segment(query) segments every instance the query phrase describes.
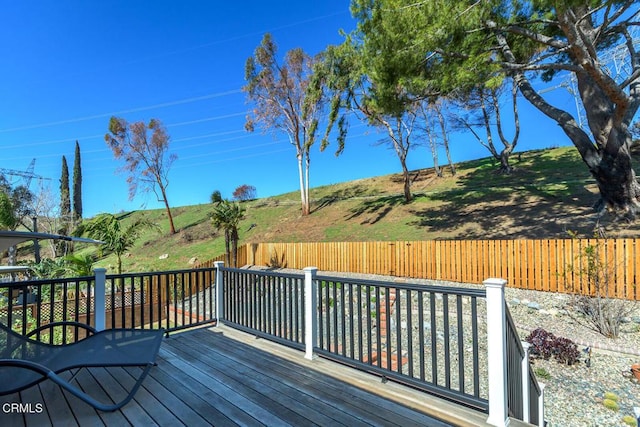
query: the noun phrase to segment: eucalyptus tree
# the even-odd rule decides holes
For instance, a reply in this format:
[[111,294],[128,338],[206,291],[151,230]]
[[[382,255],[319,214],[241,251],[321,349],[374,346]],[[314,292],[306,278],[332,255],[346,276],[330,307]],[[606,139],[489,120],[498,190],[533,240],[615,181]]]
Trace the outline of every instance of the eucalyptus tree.
[[129,175],[127,179],[129,186],[129,200],[133,199],[137,193],[139,187],[146,192],[153,191],[159,201],[164,204],[169,222],[170,234],[176,233],[172,214],[167,195],[167,189],[169,185],[168,175],[172,164],[177,158],[177,154],[169,154],[169,147],[170,137],[161,121],[157,119],[151,119],[147,125],[142,121],[129,124],[124,118],[111,117],[109,124],[109,132],[104,137],[107,144],[111,149],[116,159],[124,160],[125,164],[122,170]]
[[[605,209],[634,218],[640,208],[640,187],[633,168],[630,148],[632,139],[629,127],[640,106],[640,53],[631,28],[639,26],[640,11],[635,0],[598,1],[594,0],[537,0],[460,2],[455,0],[433,0],[421,2],[410,0],[355,0],[351,8],[359,23],[358,27],[372,50],[378,50],[383,55],[389,50],[404,58],[407,66],[393,76],[395,82],[422,77],[430,91],[443,94],[475,87],[480,82],[512,76],[524,98],[550,119],[557,123],[576,148],[599,188],[600,200],[595,207],[601,212]],[[572,74],[577,82],[577,94],[586,114],[588,131],[583,130],[574,116],[560,105],[545,97],[533,84],[534,79],[551,80],[560,73]],[[612,59],[608,54],[615,45],[629,73],[616,75],[610,69]]]
[[320,84],[312,84],[313,67],[316,60],[299,48],[289,50],[285,55],[282,63],[278,62],[277,47],[270,34],[266,33],[253,55],[247,59],[245,67],[245,79],[247,83],[243,89],[254,106],[247,118],[245,128],[249,131],[253,131],[258,123],[264,131],[276,133],[284,132],[295,149],[298,167],[302,214],[307,216],[310,212],[309,191],[310,169],[310,149],[316,140],[319,122],[324,112],[325,99]]

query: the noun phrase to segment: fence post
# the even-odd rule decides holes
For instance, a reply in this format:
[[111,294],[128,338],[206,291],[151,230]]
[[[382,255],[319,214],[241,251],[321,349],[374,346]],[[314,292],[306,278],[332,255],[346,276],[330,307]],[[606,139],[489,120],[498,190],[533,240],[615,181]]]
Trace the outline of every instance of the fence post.
[[224,261],[214,261],[214,267],[216,270],[215,288],[216,294],[216,326],[219,326],[220,320],[224,318],[224,305],[223,276],[221,269],[224,265]]
[[506,331],[506,318],[504,296],[504,287],[507,281],[499,278],[489,278],[483,282],[486,290],[487,330],[489,393],[489,415],[486,423],[495,426],[502,427],[508,424],[507,376]]
[[305,281],[304,293],[305,301],[305,358],[311,360],[314,358],[314,347],[317,341],[317,283],[315,277],[318,269],[315,267],[304,267]]
[[95,296],[94,302],[95,324],[95,330],[101,331],[105,329],[106,319],[106,268],[94,268],[95,282]]
[[529,423],[530,421],[530,389],[529,385],[530,383],[529,374],[530,376],[529,354],[531,345],[527,342],[523,341],[521,342],[524,352],[524,356],[522,362],[521,360],[522,377],[523,417],[523,421]]
[[540,390],[540,394],[538,404],[538,412],[539,410],[538,419],[538,423],[539,427],[544,427],[545,425],[544,414],[545,416],[544,405],[544,396],[545,384],[541,383],[539,383]]

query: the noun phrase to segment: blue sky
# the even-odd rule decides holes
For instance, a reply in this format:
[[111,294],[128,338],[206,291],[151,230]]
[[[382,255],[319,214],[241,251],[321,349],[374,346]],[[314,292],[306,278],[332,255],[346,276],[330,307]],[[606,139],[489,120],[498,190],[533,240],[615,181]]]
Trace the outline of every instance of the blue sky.
[[[242,183],[256,186],[259,198],[298,190],[295,152],[284,136],[244,132],[244,118],[249,108],[241,88],[244,84],[244,64],[266,32],[271,32],[282,54],[297,46],[314,55],[327,45],[341,43],[340,29],[349,31],[356,26],[349,13],[349,1],[257,1],[235,2],[192,1],[68,1],[3,2],[3,12],[0,16],[0,168],[25,170],[34,157],[36,174],[52,179],[46,182],[57,195],[61,168],[61,156],[65,155],[72,171],[75,140],[81,143],[84,215],[161,207],[152,194],[141,194],[129,202],[126,175],[117,173],[122,164],[114,159],[104,140],[110,115],[116,115],[130,122],[158,118],[166,125],[171,138],[171,151],[179,156],[170,171],[169,202],[173,206],[207,203],[213,190],[219,190],[227,198]],[[344,154],[336,159],[331,148],[322,153],[315,146],[311,156],[311,187],[401,171],[394,152],[375,143],[382,135],[354,121]],[[556,125],[522,101],[522,134],[517,151],[570,144]],[[452,148],[455,162],[489,155],[470,135],[454,134]],[[433,166],[427,148],[422,147],[409,154],[409,167],[414,169]],[[561,99],[558,106],[574,111],[572,98],[559,90],[549,95]],[[39,182],[33,181],[30,189],[36,190]]]

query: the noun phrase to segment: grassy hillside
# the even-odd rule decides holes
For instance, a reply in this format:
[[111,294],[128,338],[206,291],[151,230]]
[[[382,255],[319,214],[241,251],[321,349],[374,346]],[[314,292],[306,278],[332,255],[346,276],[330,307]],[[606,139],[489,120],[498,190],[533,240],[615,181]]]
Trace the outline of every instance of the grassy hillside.
[[[567,230],[576,231],[584,235],[591,235],[596,219],[591,207],[597,199],[595,184],[573,147],[526,152],[513,157],[514,173],[508,176],[496,174],[496,163],[490,158],[458,164],[455,177],[446,168],[443,179],[436,177],[432,168],[412,172],[415,200],[409,204],[403,203],[401,175],[397,174],[315,188],[311,191],[312,215],[301,218],[298,192],[246,202],[246,218],[240,226],[241,243],[254,242],[399,240],[447,239],[546,238],[567,237]],[[149,232],[144,235],[124,260],[124,271],[137,271],[188,268],[192,256],[204,261],[224,251],[224,237],[212,227],[209,218],[210,204],[177,208],[173,209],[177,234],[170,236],[164,210],[139,211],[126,214],[126,220],[144,214],[162,226],[163,233]],[[621,229],[607,229],[611,237],[637,234],[637,225],[628,225]],[[115,266],[115,256],[106,256],[97,265],[108,267]],[[168,259],[158,259],[162,254],[168,254]],[[82,251],[95,251],[94,247]]]

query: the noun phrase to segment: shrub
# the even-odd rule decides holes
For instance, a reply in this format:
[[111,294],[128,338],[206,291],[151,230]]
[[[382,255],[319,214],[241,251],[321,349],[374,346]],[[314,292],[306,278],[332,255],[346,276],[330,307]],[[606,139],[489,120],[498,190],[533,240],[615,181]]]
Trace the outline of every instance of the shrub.
[[557,337],[552,333],[540,328],[530,332],[530,335],[526,337],[526,341],[532,345],[531,349],[532,355],[543,359],[547,360],[552,356],[560,363],[572,365],[579,361],[579,352],[575,343],[569,339],[561,337]]
[[554,352],[554,358],[560,362],[570,365],[576,363],[579,359],[580,354],[575,343],[571,340],[566,338],[561,337],[557,337],[554,344],[555,351]]
[[537,328],[528,335],[525,340],[532,345],[531,351],[533,355],[541,358],[547,360],[550,358],[553,353],[553,344],[555,340],[555,335],[541,328]]
[[[618,337],[623,319],[633,313],[637,306],[635,302],[616,298],[610,283],[614,282],[616,269],[622,267],[608,262],[607,247],[597,234],[593,242],[582,247],[573,264],[566,265],[565,276],[573,276],[574,284],[573,289],[569,288],[573,296],[572,306],[581,316],[571,316],[578,322],[598,332],[607,337],[614,338]],[[577,237],[575,233],[569,233],[573,238]]]
[[604,399],[602,403],[607,408],[614,411],[618,411],[619,410],[619,406],[617,402],[613,400],[609,399]]
[[547,380],[551,379],[551,375],[545,368],[541,367],[536,367],[538,368],[535,368],[534,372],[536,376],[537,377],[542,379]]
[[622,418],[623,423],[631,427],[636,427],[638,426],[636,418],[630,415],[627,415]]
[[604,396],[602,397],[605,399],[614,400],[612,401],[618,402],[619,398],[618,397],[615,393],[609,392],[605,392]]
[[216,204],[218,204],[222,202],[223,200],[221,193],[219,190],[214,190],[216,191],[213,191],[210,197],[210,199],[211,203]]

